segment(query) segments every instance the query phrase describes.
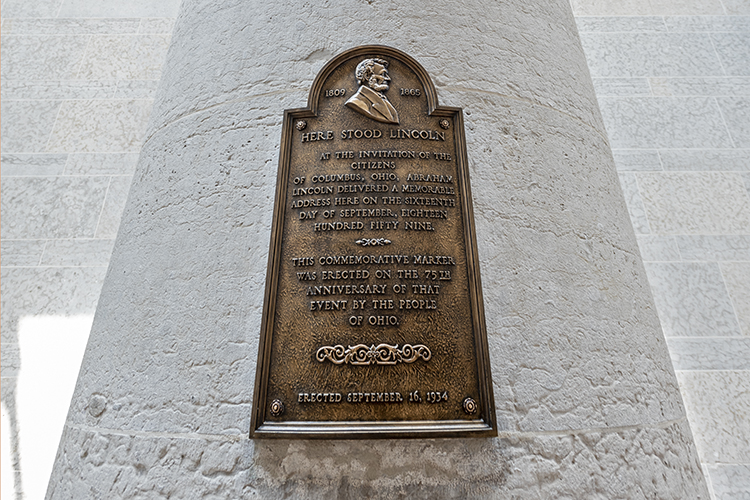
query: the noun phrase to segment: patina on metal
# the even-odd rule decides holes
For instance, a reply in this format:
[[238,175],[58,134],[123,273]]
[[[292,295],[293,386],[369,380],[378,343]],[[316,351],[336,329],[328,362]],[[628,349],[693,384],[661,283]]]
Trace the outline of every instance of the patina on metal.
[[438,106],[436,91],[426,71],[411,56],[386,46],[362,46],[340,53],[321,70],[311,88],[307,108],[285,111],[250,437],[360,438],[392,437],[491,436],[497,433],[470,189],[462,109]]

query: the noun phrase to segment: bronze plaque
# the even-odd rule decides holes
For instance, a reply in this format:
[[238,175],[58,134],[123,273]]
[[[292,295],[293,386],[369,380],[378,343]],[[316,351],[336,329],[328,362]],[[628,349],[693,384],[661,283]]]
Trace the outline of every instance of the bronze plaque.
[[461,108],[439,107],[435,88],[423,67],[404,52],[384,46],[363,46],[346,51],[329,62],[316,77],[309,95],[308,108],[285,111],[250,437],[420,437],[497,435]]

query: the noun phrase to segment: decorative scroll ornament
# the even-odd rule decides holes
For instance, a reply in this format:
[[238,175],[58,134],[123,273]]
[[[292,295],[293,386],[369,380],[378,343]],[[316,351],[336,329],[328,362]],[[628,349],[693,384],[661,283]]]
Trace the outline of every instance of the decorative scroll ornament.
[[360,344],[346,348],[341,345],[320,347],[316,354],[316,359],[321,363],[328,360],[337,365],[345,364],[358,365],[394,365],[398,363],[412,363],[421,358],[425,361],[429,361],[431,357],[431,351],[426,346],[405,344],[400,349],[398,345],[392,346],[387,344],[369,345]]
[[355,241],[355,243],[364,247],[373,246],[383,246],[388,245],[392,243],[392,241],[385,238],[364,238]]

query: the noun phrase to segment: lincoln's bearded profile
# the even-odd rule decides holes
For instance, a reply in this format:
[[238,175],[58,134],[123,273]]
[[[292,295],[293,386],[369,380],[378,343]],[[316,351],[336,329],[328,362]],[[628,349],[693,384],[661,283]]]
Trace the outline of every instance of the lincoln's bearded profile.
[[383,93],[389,89],[390,80],[387,69],[389,63],[382,59],[374,58],[361,61],[356,68],[355,75],[360,86],[357,92],[346,102],[346,106],[376,121],[393,124],[399,124],[398,113],[387,99]]

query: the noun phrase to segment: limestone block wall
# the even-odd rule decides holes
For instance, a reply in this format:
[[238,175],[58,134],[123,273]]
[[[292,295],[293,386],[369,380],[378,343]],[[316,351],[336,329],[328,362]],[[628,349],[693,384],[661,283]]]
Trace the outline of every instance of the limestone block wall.
[[[53,401],[55,395],[66,392],[64,378],[75,378],[84,340],[90,326],[125,198],[124,192],[134,168],[145,122],[159,75],[158,69],[179,1],[119,2],[111,0],[2,0],[2,114],[2,213],[0,243],[2,338],[2,497],[41,498],[68,401]],[[634,0],[613,2],[573,0],[573,6],[599,100],[661,320],[665,331],[698,447],[715,498],[745,498],[750,490],[748,403],[747,287],[748,231],[740,226],[744,212],[741,190],[748,185],[747,122],[747,71],[748,5],[742,0]],[[26,409],[19,412],[19,373],[25,372]],[[20,352],[19,322],[24,317],[24,328],[28,353]],[[311,57],[310,75],[324,63],[325,55]],[[33,416],[41,406],[46,418],[35,422]],[[55,149],[48,149],[53,130],[57,130]],[[638,145],[625,142],[635,136]]]
[[[152,495],[185,498],[225,497],[538,498],[707,498],[707,492],[618,181],[568,2],[511,2],[489,12],[484,2],[445,2],[304,4],[277,2],[255,9],[240,1],[215,2],[195,0],[183,3],[146,140],[133,182],[51,480],[48,497]],[[417,55],[434,79],[442,104],[464,106],[484,290],[500,435],[497,439],[372,440],[368,441],[251,440],[247,438],[282,110],[303,105],[312,79],[322,64],[344,48],[383,42]]]
[[3,0],[1,9],[0,72],[1,167],[0,280],[2,351],[2,476],[0,480],[2,498],[35,500],[43,498],[68,407],[150,112],[179,1],[141,2],[54,0]]
[[749,3],[724,0],[641,2],[592,2],[573,0],[574,11],[623,188],[691,424],[710,487],[716,499],[748,498],[750,493],[750,239],[750,9]]

